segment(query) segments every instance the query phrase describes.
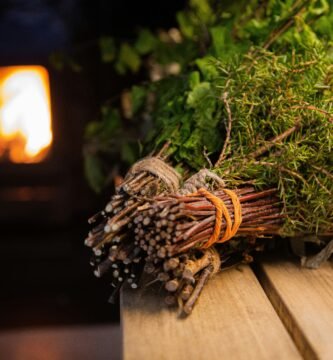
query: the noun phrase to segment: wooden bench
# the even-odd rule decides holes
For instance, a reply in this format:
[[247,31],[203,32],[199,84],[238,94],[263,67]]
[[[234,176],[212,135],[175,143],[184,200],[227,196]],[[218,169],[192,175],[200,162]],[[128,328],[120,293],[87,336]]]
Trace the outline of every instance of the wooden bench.
[[158,359],[257,359],[333,359],[333,265],[328,263],[318,270],[310,270],[302,268],[297,264],[288,262],[268,262],[259,264],[255,274],[249,266],[242,266],[222,272],[208,282],[191,316],[185,319],[177,318],[177,313],[164,305],[158,288],[150,287],[138,290],[124,289],[121,301],[121,316],[123,336],[123,355],[125,360]]

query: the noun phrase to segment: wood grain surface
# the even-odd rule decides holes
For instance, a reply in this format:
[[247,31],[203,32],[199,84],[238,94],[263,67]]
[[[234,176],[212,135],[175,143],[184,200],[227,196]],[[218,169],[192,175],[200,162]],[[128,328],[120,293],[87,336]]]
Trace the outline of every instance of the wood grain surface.
[[299,353],[252,271],[248,266],[243,266],[238,269],[230,269],[219,274],[209,281],[202,294],[191,316],[185,319],[177,317],[177,311],[166,308],[158,289],[150,287],[139,290],[124,289],[121,295],[121,309],[123,341],[123,354],[125,360],[184,359],[257,359],[301,359]]
[[297,264],[289,262],[273,262],[262,264],[258,271],[259,278],[269,298],[286,327],[289,331],[301,353],[305,359],[333,359],[333,268],[332,263],[327,263],[317,270],[313,270],[302,268]]

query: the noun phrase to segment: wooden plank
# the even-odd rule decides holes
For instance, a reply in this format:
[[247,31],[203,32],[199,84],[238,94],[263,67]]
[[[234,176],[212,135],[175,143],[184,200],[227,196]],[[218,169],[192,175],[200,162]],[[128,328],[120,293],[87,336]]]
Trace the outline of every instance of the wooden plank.
[[317,270],[313,270],[302,268],[297,264],[286,262],[280,262],[278,263],[266,263],[262,264],[258,272],[259,277],[264,288],[268,296],[305,359],[333,359],[333,264],[327,263]]
[[149,288],[133,291],[126,288],[122,294],[121,305],[121,311],[123,335],[123,354],[125,360],[162,359],[189,359],[193,360],[202,359],[266,359],[281,359],[281,354],[288,359],[299,359],[300,355],[261,287],[251,269],[247,266],[243,266],[239,269],[231,269],[215,276],[206,286],[191,316],[185,319],[178,318],[175,310],[168,309],[163,303],[163,299],[156,289]]

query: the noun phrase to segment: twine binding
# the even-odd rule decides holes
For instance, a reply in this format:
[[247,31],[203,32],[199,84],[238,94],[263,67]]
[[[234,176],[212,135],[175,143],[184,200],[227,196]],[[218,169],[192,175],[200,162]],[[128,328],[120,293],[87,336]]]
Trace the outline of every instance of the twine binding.
[[[210,247],[216,243],[221,243],[225,242],[229,240],[235,236],[242,222],[242,212],[241,205],[239,199],[237,195],[234,191],[227,189],[222,189],[230,198],[232,202],[234,209],[234,221],[233,223],[228,209],[225,204],[223,200],[213,194],[204,188],[200,188],[196,193],[190,194],[190,196],[194,196],[201,195],[205,197],[214,205],[216,209],[215,218],[215,223],[213,232],[208,241],[201,246],[202,249],[206,249]],[[226,225],[226,229],[221,239],[220,237],[223,218],[225,219]]]
[[170,192],[175,192],[179,189],[181,177],[180,176],[173,167],[170,166],[161,159],[157,157],[147,157],[135,163],[129,170],[125,178],[125,180],[140,173],[145,171],[152,174],[158,178],[162,180],[167,187]]

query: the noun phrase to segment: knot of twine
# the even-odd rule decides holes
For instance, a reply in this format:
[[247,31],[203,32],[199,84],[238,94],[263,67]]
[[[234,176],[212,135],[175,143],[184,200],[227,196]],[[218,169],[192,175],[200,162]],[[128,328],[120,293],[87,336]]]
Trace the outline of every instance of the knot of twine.
[[125,179],[131,176],[136,175],[141,172],[145,171],[150,173],[162,180],[167,187],[170,192],[175,192],[179,189],[180,185],[181,176],[176,172],[176,170],[161,159],[157,157],[148,157],[139,161],[132,165],[127,174]]
[[[191,195],[194,196],[201,195],[205,197],[214,205],[216,209],[215,216],[215,223],[213,233],[205,244],[203,244],[201,248],[205,249],[211,246],[216,243],[221,243],[225,242],[229,240],[234,236],[235,236],[242,222],[242,210],[241,205],[239,199],[237,195],[234,191],[226,189],[222,189],[230,198],[232,202],[234,210],[234,221],[232,222],[231,216],[228,209],[225,204],[223,200],[213,194],[204,188],[201,188],[195,193]],[[223,217],[225,220],[226,226],[225,231],[221,239],[220,239]]]
[[225,187],[225,183],[224,182],[219,176],[208,169],[201,169],[201,170],[193,175],[189,178],[185,182],[180,190],[181,194],[185,195],[196,192],[198,189],[203,187],[208,188],[213,187],[208,184],[207,179],[212,180],[220,189],[220,187],[224,188]]

